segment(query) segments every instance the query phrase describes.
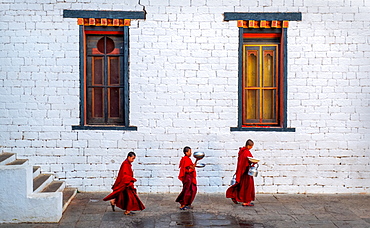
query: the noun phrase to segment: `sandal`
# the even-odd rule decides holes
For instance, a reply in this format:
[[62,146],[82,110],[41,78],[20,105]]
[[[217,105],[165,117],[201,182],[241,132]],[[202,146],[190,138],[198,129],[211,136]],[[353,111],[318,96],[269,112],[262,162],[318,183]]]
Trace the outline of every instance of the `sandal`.
[[111,207],[114,212],[115,210],[115,206],[111,201],[110,203]]
[[185,210],[190,209],[186,206],[178,208],[181,210]]
[[249,203],[245,204],[242,204],[243,207],[249,207],[254,206],[254,203]]
[[136,213],[130,212],[128,213],[124,213],[125,215],[130,216],[134,215]]

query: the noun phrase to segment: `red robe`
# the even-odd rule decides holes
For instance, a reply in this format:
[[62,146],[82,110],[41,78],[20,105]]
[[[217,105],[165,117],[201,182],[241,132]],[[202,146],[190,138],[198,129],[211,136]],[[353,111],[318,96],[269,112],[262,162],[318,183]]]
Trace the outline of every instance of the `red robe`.
[[132,167],[131,163],[126,159],[122,164],[119,171],[118,175],[114,184],[112,187],[113,192],[104,198],[103,200],[106,201],[113,199],[115,199],[115,205],[123,210],[132,211],[144,210],[145,207],[140,200],[138,196],[134,187],[134,181]]
[[249,176],[248,173],[250,166],[251,168],[251,163],[248,158],[249,157],[253,157],[249,150],[245,147],[241,147],[239,151],[238,157],[238,161],[236,173],[236,183],[232,186],[229,187],[226,192],[226,198],[233,198],[237,200],[239,202],[247,203],[251,201],[255,200],[255,194],[254,181],[253,176]]
[[176,202],[178,202],[182,205],[191,205],[196,195],[197,190],[197,186],[196,173],[195,169],[190,169],[192,168],[188,167],[194,165],[190,158],[188,156],[184,156],[181,160],[179,166],[180,170],[178,178],[183,183],[183,187],[182,191],[179,195],[176,200]]

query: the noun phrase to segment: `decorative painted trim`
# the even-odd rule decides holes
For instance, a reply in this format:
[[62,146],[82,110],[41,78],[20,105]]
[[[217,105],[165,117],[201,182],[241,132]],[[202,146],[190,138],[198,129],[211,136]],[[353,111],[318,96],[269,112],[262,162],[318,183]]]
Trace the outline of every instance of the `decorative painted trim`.
[[283,21],[282,27],[284,28],[288,28],[289,26],[289,21]]
[[119,27],[126,26],[130,26],[131,22],[131,19],[116,19],[98,18],[79,18],[77,19],[77,23],[78,25],[91,26],[121,26]]
[[237,25],[238,27],[249,28],[288,28],[289,24],[289,21],[275,21],[277,20],[272,21],[260,20],[262,21],[250,20],[247,21],[243,20],[239,20],[237,21]]
[[277,13],[269,12],[271,13],[260,12],[254,13],[234,12],[224,12],[224,19],[225,21],[238,20],[243,20],[247,21],[252,20],[262,21],[260,20],[271,21],[301,21],[302,19],[302,14],[301,12],[281,13]]
[[82,10],[63,10],[63,18],[96,18],[125,19],[146,19],[146,12],[144,11],[102,11]]

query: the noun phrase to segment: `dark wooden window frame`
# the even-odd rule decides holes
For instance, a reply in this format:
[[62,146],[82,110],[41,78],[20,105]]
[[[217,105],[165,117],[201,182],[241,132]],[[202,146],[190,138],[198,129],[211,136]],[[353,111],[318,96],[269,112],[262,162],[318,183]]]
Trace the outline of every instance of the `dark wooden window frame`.
[[[123,125],[86,125],[85,99],[85,49],[85,30],[83,25],[79,25],[79,41],[80,45],[79,49],[80,57],[79,67],[80,71],[80,122],[78,126],[72,126],[72,130],[137,130],[137,126],[130,126],[129,121],[129,26],[117,27],[95,26],[89,26],[89,30],[104,31],[123,31],[124,47],[123,67],[124,71],[123,73],[124,95],[124,121]],[[143,11],[102,11],[80,10],[63,10],[63,18],[103,18],[126,19],[145,19],[146,13]]]
[[[288,128],[287,125],[287,77],[287,28],[281,28],[281,44],[280,60],[282,63],[280,72],[280,86],[282,86],[280,93],[280,102],[279,106],[280,124],[279,126],[265,126],[247,127],[243,126],[243,101],[242,97],[243,93],[243,45],[244,44],[243,37],[243,33],[272,33],[267,29],[246,29],[242,27],[239,27],[239,46],[238,51],[239,55],[238,64],[238,123],[237,127],[231,127],[230,131],[266,131],[289,132],[295,132],[295,128]],[[250,13],[228,12],[224,12],[224,21],[237,20],[242,20],[246,21],[250,20],[283,21],[300,21],[302,17],[301,13]]]

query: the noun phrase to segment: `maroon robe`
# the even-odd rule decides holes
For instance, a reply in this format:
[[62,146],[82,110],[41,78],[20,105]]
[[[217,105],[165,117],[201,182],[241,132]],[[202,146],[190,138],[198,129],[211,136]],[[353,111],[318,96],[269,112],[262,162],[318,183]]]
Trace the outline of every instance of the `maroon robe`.
[[194,165],[190,158],[188,156],[184,156],[181,160],[179,166],[180,170],[178,178],[182,181],[183,185],[183,187],[182,191],[179,195],[176,200],[176,202],[178,202],[182,205],[191,205],[196,195],[197,191],[196,171],[188,166],[190,166]]
[[249,176],[248,173],[250,166],[251,168],[251,163],[248,158],[249,157],[253,157],[249,150],[245,147],[241,147],[239,151],[238,157],[238,161],[236,173],[236,183],[228,188],[226,192],[226,198],[232,198],[239,202],[248,203],[254,200],[255,200],[255,194],[254,181],[253,176]]
[[145,207],[140,200],[138,196],[134,187],[134,182],[135,178],[133,176],[132,166],[130,162],[126,159],[122,164],[119,171],[118,175],[114,184],[112,187],[113,192],[104,198],[103,200],[106,201],[113,199],[115,199],[115,205],[123,210],[132,211],[144,210]]

